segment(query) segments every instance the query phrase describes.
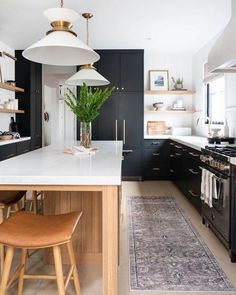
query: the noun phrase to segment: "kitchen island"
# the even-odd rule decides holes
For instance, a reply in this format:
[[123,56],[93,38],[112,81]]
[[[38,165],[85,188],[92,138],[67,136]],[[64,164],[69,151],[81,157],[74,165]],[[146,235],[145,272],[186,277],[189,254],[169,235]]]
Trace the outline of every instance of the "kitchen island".
[[[45,191],[44,210],[44,214],[59,214],[74,211],[82,211],[83,215],[80,223],[76,230],[73,241],[78,263],[91,264],[98,263],[102,263],[103,288],[102,295],[117,295],[118,246],[118,241],[119,215],[118,211],[119,203],[119,189],[121,181],[122,141],[93,141],[92,146],[98,149],[94,155],[86,156],[79,156],[63,153],[63,150],[79,144],[78,142],[68,142],[60,143],[39,149],[29,153],[4,161],[0,163],[0,190],[12,190]],[[50,252],[46,256],[46,261],[50,262]],[[63,262],[67,263],[67,257],[63,254]]]

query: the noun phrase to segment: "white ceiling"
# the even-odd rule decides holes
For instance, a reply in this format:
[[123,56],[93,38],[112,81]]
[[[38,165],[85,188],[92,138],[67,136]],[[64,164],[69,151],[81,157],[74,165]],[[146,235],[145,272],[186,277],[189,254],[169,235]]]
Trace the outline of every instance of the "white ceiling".
[[[75,9],[78,13],[88,12],[92,12],[94,16],[90,23],[90,45],[94,48],[144,48],[170,54],[188,53],[193,54],[218,33],[222,30],[229,20],[231,11],[231,0],[110,0],[64,0],[64,7]],[[43,15],[43,11],[48,8],[55,7],[59,7],[60,0],[1,0],[0,15],[0,40],[6,43],[15,49],[23,49],[41,38],[49,28],[48,22]],[[80,38],[85,41],[85,20],[81,17],[74,27]]]

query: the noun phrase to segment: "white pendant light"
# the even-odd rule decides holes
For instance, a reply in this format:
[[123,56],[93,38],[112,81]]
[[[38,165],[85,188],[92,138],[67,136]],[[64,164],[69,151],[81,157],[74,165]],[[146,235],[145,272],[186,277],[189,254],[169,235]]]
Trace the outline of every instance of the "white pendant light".
[[[97,72],[95,67],[94,67],[92,63],[87,63],[87,64],[80,67],[79,71],[67,80],[66,80],[65,84],[76,86],[74,85],[80,86],[84,84],[84,83],[88,86],[102,86],[107,85],[110,83],[107,79]],[[89,44],[89,40],[88,23],[89,19],[93,17],[93,14],[89,13],[83,13],[82,15],[87,21],[87,45]]]
[[23,56],[27,59],[36,62],[44,64],[61,66],[84,65],[82,64],[92,63],[96,61],[100,58],[98,54],[94,51],[87,45],[77,38],[76,33],[71,30],[73,22],[79,17],[78,13],[73,10],[69,9],[63,8],[63,0],[61,0],[61,8],[52,8],[45,11],[44,15],[50,22],[52,29],[48,31],[46,36],[40,40],[23,51]]

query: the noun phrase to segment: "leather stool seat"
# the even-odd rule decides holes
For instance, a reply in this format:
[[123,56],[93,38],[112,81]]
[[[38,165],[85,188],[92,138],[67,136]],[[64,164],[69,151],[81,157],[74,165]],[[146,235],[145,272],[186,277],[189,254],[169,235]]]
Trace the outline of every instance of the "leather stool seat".
[[26,191],[0,191],[0,207],[7,207],[12,205],[19,201],[23,198],[26,193]]
[[51,247],[54,245],[58,245],[63,244],[71,240],[72,235],[77,224],[81,216],[82,212],[74,212],[66,214],[49,216],[36,215],[32,213],[26,212],[17,212],[0,225],[0,243],[9,246],[16,248],[28,248],[26,249],[41,248]]

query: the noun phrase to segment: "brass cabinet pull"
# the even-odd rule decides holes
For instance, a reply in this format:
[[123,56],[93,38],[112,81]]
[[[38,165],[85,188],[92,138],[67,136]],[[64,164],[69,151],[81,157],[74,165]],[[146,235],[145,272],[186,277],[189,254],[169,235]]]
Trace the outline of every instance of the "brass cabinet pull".
[[188,191],[192,197],[199,197],[199,195],[195,193],[191,190]]
[[126,144],[126,122],[127,121],[123,120],[123,143]]
[[191,152],[188,153],[194,157],[199,157],[201,155]]
[[174,173],[174,170],[172,169],[170,169],[170,173]]
[[155,167],[151,170],[155,171],[159,171],[161,169],[156,167]]
[[178,149],[182,149],[182,147],[178,145],[173,145]]
[[157,145],[161,144],[157,141],[155,141],[150,144],[152,145]]
[[133,150],[123,150],[123,153],[133,153]]
[[189,173],[190,172],[194,175],[199,175],[200,173],[199,172],[194,170],[195,169],[189,169]]
[[175,153],[176,156],[181,156],[181,154],[179,153]]
[[176,156],[172,154],[171,155],[170,153],[170,157],[173,158]]
[[153,153],[153,156],[159,156],[161,154],[157,153]]
[[115,120],[115,139],[117,142],[118,138],[118,120]]

